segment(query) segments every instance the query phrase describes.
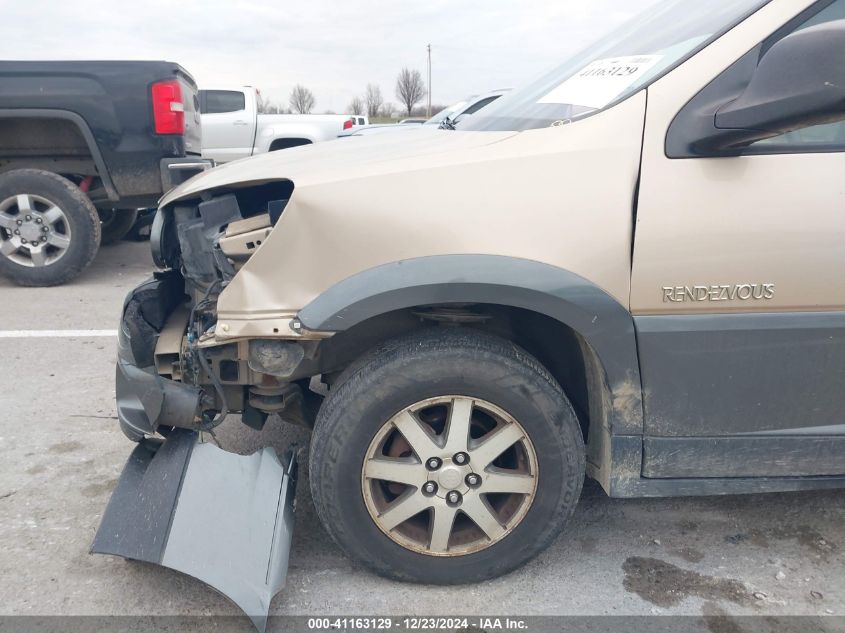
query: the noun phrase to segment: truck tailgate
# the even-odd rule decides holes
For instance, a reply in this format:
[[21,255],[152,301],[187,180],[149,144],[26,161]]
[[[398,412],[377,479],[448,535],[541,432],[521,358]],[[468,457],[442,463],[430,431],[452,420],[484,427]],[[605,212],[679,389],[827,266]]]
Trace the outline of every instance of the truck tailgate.
[[185,126],[184,141],[186,154],[200,154],[202,149],[202,138],[200,112],[198,94],[198,89],[193,79],[185,72],[180,69],[176,71],[177,78],[181,86],[185,120]]

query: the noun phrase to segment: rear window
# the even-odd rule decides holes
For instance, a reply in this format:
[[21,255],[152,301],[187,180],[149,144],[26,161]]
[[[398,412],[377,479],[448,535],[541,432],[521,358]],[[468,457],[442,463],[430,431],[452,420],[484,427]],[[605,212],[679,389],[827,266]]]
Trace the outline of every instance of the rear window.
[[206,114],[224,113],[240,111],[245,109],[245,97],[243,93],[239,91],[211,90],[207,91],[201,91],[201,113]]

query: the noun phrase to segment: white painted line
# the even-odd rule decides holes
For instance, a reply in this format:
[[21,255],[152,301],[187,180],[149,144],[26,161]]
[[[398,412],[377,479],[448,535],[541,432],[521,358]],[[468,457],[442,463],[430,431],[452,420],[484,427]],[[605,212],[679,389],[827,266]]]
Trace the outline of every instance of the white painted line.
[[117,337],[117,330],[0,330],[0,338],[84,338],[107,337]]

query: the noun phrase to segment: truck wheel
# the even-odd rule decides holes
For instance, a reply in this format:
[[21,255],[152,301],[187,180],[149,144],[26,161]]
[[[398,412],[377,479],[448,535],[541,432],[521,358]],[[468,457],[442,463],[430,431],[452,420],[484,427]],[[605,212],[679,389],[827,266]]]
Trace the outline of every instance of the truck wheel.
[[127,235],[134,225],[139,212],[135,209],[111,209],[107,210],[97,210],[101,221],[101,245],[109,245],[118,242]]
[[369,353],[347,370],[321,407],[312,436],[310,458],[311,490],[318,514],[329,533],[349,555],[384,575],[403,580],[442,584],[474,582],[503,574],[528,561],[550,544],[575,509],[585,474],[584,444],[577,418],[558,384],[534,358],[510,342],[470,330],[437,328],[398,339]]
[[25,286],[49,286],[61,284],[75,277],[88,267],[96,254],[100,241],[100,221],[95,208],[86,195],[70,181],[54,173],[32,169],[20,169],[0,175],[0,273]]

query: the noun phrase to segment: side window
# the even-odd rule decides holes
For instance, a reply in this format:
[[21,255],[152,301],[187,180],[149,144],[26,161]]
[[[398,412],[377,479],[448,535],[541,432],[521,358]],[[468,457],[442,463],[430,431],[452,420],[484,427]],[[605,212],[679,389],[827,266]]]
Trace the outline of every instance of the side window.
[[[784,152],[816,149],[821,150],[828,149],[832,150],[845,151],[845,121],[813,126],[791,132],[775,137],[759,141],[749,146],[765,151],[770,150],[780,150]],[[812,26],[832,21],[845,19],[845,0],[835,0],[834,2],[791,31],[784,36]]]
[[245,109],[245,97],[243,93],[238,91],[210,90],[204,91],[204,97],[202,114],[212,114],[233,112],[240,111]]

